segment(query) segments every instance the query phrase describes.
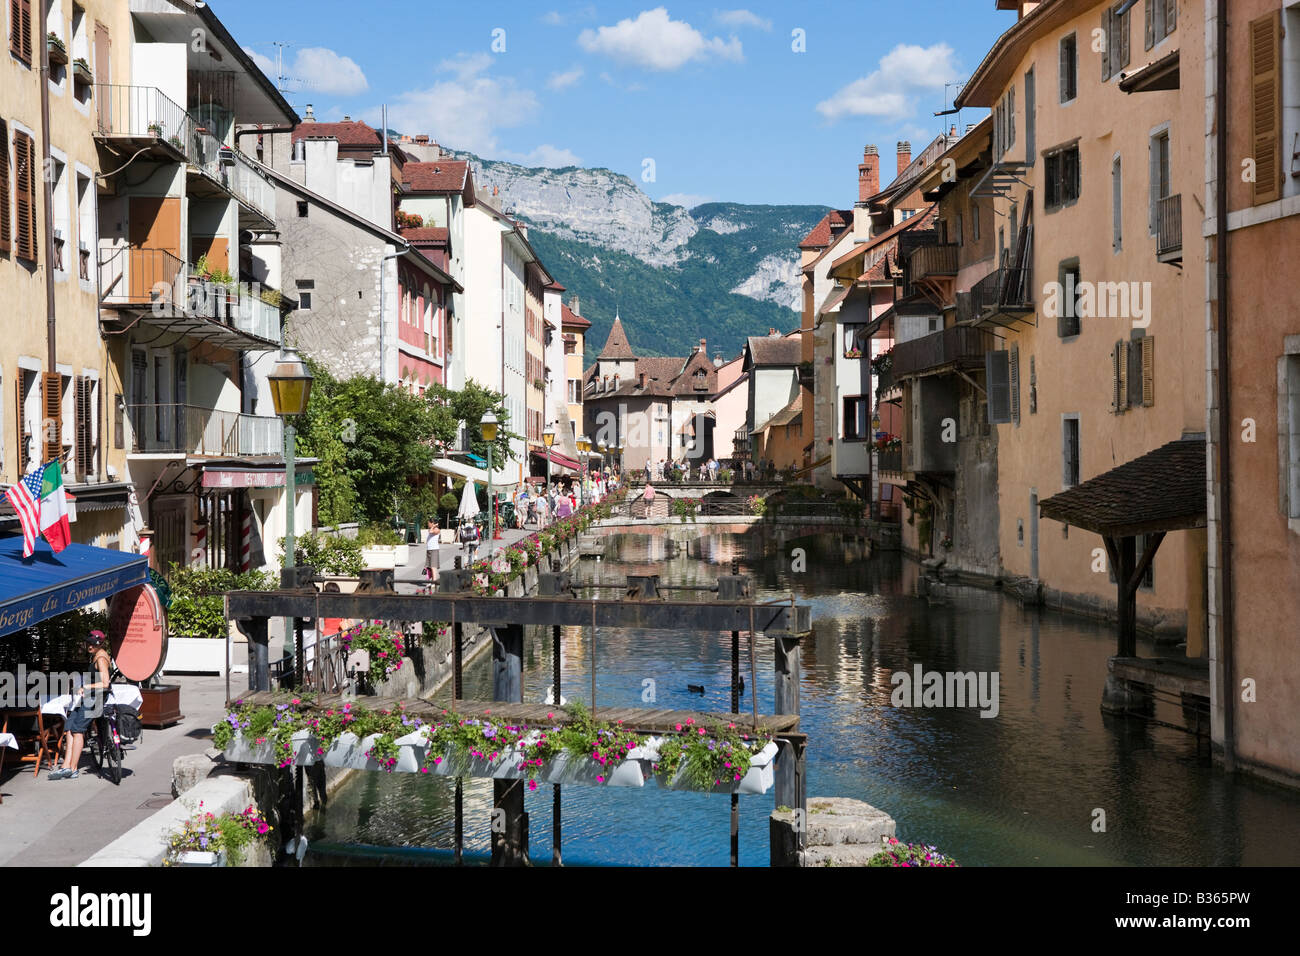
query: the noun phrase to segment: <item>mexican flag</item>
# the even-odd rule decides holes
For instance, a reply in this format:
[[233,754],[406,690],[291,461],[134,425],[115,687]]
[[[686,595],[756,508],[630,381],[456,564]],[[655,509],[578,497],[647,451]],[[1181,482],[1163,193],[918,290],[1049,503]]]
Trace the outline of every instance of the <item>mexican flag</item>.
[[67,502],[62,479],[62,471],[60,463],[56,461],[46,465],[43,471],[39,501],[40,509],[39,528],[55,553],[62,551],[70,542],[70,527]]

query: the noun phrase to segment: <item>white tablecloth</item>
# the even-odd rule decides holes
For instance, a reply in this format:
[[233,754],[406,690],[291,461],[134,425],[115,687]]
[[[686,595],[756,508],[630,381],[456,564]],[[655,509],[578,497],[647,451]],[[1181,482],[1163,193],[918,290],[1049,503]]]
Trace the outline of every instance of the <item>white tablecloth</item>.
[[0,747],[7,747],[13,749],[18,749],[18,745],[14,736],[14,735],[6,733],[0,733]]
[[[107,703],[111,705],[122,705],[139,708],[143,699],[138,686],[129,684],[113,684],[111,688]],[[66,717],[70,711],[80,704],[82,700],[81,696],[63,695],[49,701],[41,706],[41,713]]]

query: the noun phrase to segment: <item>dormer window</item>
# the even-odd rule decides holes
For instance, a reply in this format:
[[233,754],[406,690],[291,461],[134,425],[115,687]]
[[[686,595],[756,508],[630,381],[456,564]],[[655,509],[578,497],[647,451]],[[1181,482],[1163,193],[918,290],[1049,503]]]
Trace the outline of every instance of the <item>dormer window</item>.
[[694,374],[694,389],[701,391],[707,390],[707,372],[703,369],[697,369]]

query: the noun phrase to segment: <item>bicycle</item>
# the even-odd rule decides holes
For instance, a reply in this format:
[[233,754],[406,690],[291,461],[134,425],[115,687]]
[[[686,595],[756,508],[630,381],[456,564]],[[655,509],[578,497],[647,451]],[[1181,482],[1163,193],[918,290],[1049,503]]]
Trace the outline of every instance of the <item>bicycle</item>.
[[85,748],[90,752],[95,766],[101,777],[106,776],[116,785],[120,785],[122,777],[122,766],[124,754],[117,722],[117,715],[111,706],[105,705],[102,712],[87,729]]

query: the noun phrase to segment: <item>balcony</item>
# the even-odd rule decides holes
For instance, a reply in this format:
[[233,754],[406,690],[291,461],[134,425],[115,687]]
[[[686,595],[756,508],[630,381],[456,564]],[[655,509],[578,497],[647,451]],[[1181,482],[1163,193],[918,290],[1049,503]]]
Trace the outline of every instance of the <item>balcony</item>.
[[1159,261],[1169,263],[1180,263],[1182,259],[1182,229],[1181,194],[1176,194],[1157,200],[1156,210],[1157,256]]
[[902,474],[903,455],[901,446],[877,452],[877,459],[878,469],[881,474]]
[[279,307],[263,300],[260,296],[242,293],[232,308],[232,317],[235,327],[245,332],[273,342],[279,342],[281,333],[281,316]]
[[952,277],[958,273],[958,246],[952,243],[921,246],[912,252],[909,261],[912,282],[917,282],[930,277]]
[[202,166],[201,143],[195,136],[196,123],[185,109],[154,87],[101,84],[96,86],[98,99],[97,118],[97,137],[117,142],[124,149],[150,151],[151,157],[157,159],[182,160]]
[[[1018,323],[1033,325],[1035,308],[1033,295],[1031,268],[1026,266],[1004,266],[993,271],[973,285],[970,291],[968,309],[973,318],[972,324],[987,327],[1011,328]],[[1025,261],[1031,261],[1031,254],[1026,254]]]
[[125,421],[127,448],[129,454],[181,454],[198,457],[279,456],[283,451],[282,420],[275,416],[258,416],[179,404],[136,404],[126,406]]
[[99,248],[99,263],[102,293],[101,302],[105,307],[154,309],[170,311],[176,305],[175,294],[177,289],[184,289],[184,278],[189,272],[189,267],[184,261],[166,250],[115,246],[111,240],[101,240]]
[[[228,148],[225,152],[225,162],[233,161],[233,166],[227,166],[233,170],[232,183],[232,190],[241,203],[260,216],[269,224],[275,224],[275,191],[272,185],[256,167],[255,162],[238,150]],[[245,218],[241,215],[241,225],[245,224]]]
[[983,368],[986,352],[994,348],[992,335],[985,330],[968,326],[954,326],[919,338],[895,344],[893,352],[893,375],[899,379],[955,368]]

